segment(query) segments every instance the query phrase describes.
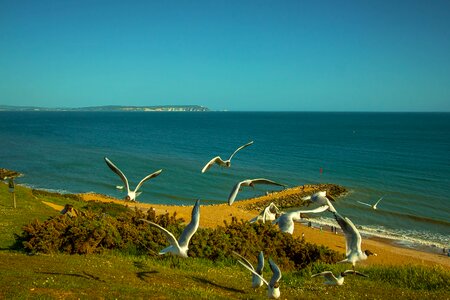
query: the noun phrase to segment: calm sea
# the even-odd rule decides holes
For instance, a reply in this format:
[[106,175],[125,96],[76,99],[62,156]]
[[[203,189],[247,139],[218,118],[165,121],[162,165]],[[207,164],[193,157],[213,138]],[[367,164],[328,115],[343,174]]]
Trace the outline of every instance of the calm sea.
[[[205,203],[225,203],[233,184],[244,179],[263,177],[293,186],[314,183],[336,183],[346,187],[351,191],[336,204],[336,208],[366,232],[375,235],[396,237],[405,243],[416,242],[449,247],[450,223],[450,113],[311,113],[289,112],[215,112],[199,113],[81,112],[0,112],[0,167],[17,170],[25,174],[18,182],[28,186],[63,192],[96,192],[122,198],[126,195],[114,187],[122,184],[118,176],[109,170],[102,157],[107,156],[125,173],[133,187],[146,175],[160,169],[164,169],[160,176],[145,183],[138,201],[152,203],[191,204],[199,197]],[[232,160],[232,167],[228,169],[214,167],[204,174],[200,172],[205,163],[218,154],[226,159],[237,147],[253,139],[254,144],[238,153]],[[264,194],[267,187],[260,186],[253,190],[248,189],[239,194],[238,199]],[[383,200],[375,211],[356,202],[360,201],[372,203],[383,196]],[[318,222],[331,223],[331,216],[325,214]]]

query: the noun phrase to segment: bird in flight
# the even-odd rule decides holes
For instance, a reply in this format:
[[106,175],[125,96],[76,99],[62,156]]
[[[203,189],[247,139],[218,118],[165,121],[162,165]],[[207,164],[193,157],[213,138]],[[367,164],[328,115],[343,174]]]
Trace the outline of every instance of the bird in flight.
[[364,277],[368,277],[368,276],[364,274],[357,271],[351,270],[347,270],[345,271],[340,273],[337,277],[330,271],[326,271],[316,274],[312,275],[311,278],[313,278],[319,276],[323,276],[325,280],[323,284],[330,285],[343,285],[345,276],[351,274],[358,275]]
[[201,172],[204,173],[209,169],[215,164],[217,164],[220,166],[229,168],[231,165],[231,160],[234,155],[239,151],[253,144],[253,141],[250,141],[250,142],[241,146],[235,150],[232,154],[227,160],[223,160],[220,156],[217,156],[210,160],[203,168]]
[[178,240],[175,237],[171,232],[159,225],[145,219],[139,219],[145,222],[158,229],[164,234],[170,245],[159,252],[160,255],[170,253],[176,256],[184,257],[184,258],[188,257],[187,251],[189,243],[192,237],[198,229],[200,217],[200,200],[197,200],[192,210],[190,223],[184,229]]
[[263,251],[260,251],[259,255],[258,256],[258,264],[256,268],[256,270],[253,266],[249,261],[242,256],[236,252],[232,252],[237,256],[242,259],[245,264],[259,275],[259,276],[256,275],[252,273],[252,286],[253,288],[257,288],[263,285],[263,281],[262,281],[260,276],[262,276],[264,265],[264,258]]
[[241,187],[250,186],[254,188],[255,183],[256,184],[266,184],[275,185],[279,186],[286,187],[286,185],[275,182],[274,181],[263,178],[259,178],[255,179],[248,179],[237,183],[233,188],[228,198],[228,204],[232,206],[232,204],[236,198],[237,195],[241,188]]
[[338,263],[352,263],[353,269],[354,271],[356,262],[360,261],[365,260],[372,255],[377,256],[377,254],[369,250],[361,251],[361,245],[362,239],[360,233],[356,227],[350,219],[346,217],[342,217],[338,212],[334,212],[335,218],[344,233],[345,237],[346,245],[346,258]]
[[141,195],[138,191],[144,182],[157,176],[162,172],[162,169],[148,175],[142,179],[133,191],[131,191],[129,185],[127,177],[125,176],[123,172],[106,157],[104,157],[104,159],[109,168],[120,177],[123,182],[125,186],[127,191],[127,195],[124,200],[131,201],[136,201],[137,196]]
[[358,201],[357,202],[364,205],[368,206],[375,210],[377,209],[377,206],[380,201],[384,198],[384,196],[380,198],[379,198],[377,202],[376,203],[372,205],[364,202]]
[[273,273],[271,280],[268,282],[260,275],[251,268],[244,263],[239,260],[237,261],[243,266],[257,276],[268,286],[267,295],[269,299],[278,299],[280,296],[280,286],[279,282],[282,276],[281,272],[279,268],[271,258],[269,258],[269,265]]

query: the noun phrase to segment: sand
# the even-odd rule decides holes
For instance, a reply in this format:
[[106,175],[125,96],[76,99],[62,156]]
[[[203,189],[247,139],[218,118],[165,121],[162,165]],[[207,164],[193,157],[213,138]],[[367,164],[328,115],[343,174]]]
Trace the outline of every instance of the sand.
[[[362,249],[369,249],[379,255],[370,257],[365,261],[360,263],[360,265],[425,265],[429,266],[440,265],[447,268],[450,267],[450,257],[442,254],[421,251],[414,249],[404,248],[393,244],[392,241],[375,238],[364,238],[362,244]],[[224,220],[230,223],[233,216],[238,219],[249,220],[258,215],[260,211],[256,210],[248,210],[248,204],[255,204],[279,197],[287,194],[298,193],[300,189],[307,191],[306,187],[296,187],[261,197],[245,200],[237,201],[231,206],[225,203],[223,204],[201,206],[201,210],[200,227],[208,227],[212,228],[224,224]],[[327,246],[332,249],[345,254],[345,242],[344,237],[341,233],[335,234],[328,227],[321,230],[317,228],[311,228],[303,224],[295,223],[294,236],[300,236],[304,233],[305,240],[312,243]],[[103,195],[87,193],[78,195],[85,201],[91,201],[112,202],[128,206],[132,208],[136,207],[144,210],[155,209],[157,214],[176,212],[178,217],[190,222],[192,206],[182,206],[138,203],[128,202]],[[62,207],[53,206],[56,210],[61,210]]]

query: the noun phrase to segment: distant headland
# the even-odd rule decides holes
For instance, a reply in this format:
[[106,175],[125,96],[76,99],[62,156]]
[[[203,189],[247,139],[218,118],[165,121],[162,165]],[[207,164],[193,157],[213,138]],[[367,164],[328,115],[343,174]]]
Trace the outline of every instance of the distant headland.
[[0,105],[0,111],[82,111],[91,112],[102,111],[106,112],[111,111],[124,111],[131,112],[135,111],[150,112],[199,112],[211,111],[207,107],[196,105],[174,105],[152,106],[94,106],[90,107],[70,108],[48,108],[44,107],[22,106],[14,106]]

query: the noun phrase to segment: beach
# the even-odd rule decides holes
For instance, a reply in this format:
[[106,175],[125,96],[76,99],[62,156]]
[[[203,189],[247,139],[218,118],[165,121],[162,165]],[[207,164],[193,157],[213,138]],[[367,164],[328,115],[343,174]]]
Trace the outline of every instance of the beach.
[[[377,254],[360,263],[362,265],[424,265],[429,266],[440,265],[444,267],[450,267],[450,258],[442,254],[401,247],[395,244],[391,240],[372,237],[363,238],[362,245],[362,249],[369,249]],[[255,206],[259,203],[265,203],[269,200],[273,200],[276,205],[276,199],[291,193],[298,193],[298,187],[247,200],[236,201],[231,207],[227,203],[212,205],[205,205],[201,206],[200,227],[212,228],[224,225],[224,221],[230,223],[233,217],[239,220],[249,220],[258,215],[260,211],[256,209],[248,209],[249,205]],[[187,222],[190,222],[192,206],[181,206],[128,202],[104,195],[91,193],[77,194],[83,201],[98,201],[107,203],[111,202],[127,206],[131,208],[136,208],[144,210],[154,209],[157,214],[162,214],[167,213],[171,214],[176,213],[177,217],[182,218]],[[321,229],[316,226],[309,227],[306,224],[295,223],[294,237],[301,237],[303,233],[306,241],[315,244],[323,245],[342,253],[345,253],[345,241],[342,232],[334,233],[329,228],[325,227]],[[59,210],[63,207],[49,203],[45,203]],[[308,187],[305,187],[303,191],[308,192]]]

